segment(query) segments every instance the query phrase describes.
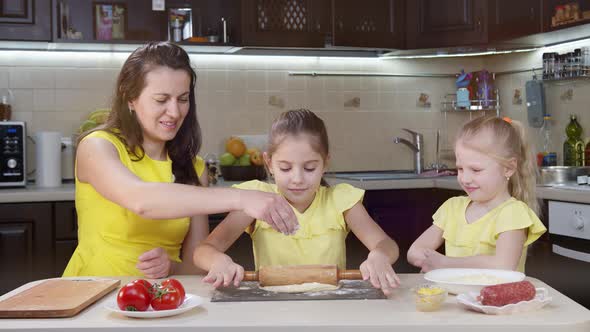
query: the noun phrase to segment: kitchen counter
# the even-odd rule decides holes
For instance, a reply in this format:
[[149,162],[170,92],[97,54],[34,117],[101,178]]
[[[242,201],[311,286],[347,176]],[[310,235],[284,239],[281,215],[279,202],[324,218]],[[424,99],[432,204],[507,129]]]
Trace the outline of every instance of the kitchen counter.
[[[211,303],[212,287],[201,282],[201,276],[179,276],[188,293],[199,295],[205,299],[203,305],[177,316],[155,319],[140,319],[130,318],[111,312],[104,308],[105,303],[117,295],[114,291],[73,318],[36,319],[1,319],[2,330],[39,331],[71,329],[89,331],[128,331],[132,329],[144,331],[159,331],[171,329],[175,331],[292,331],[304,329],[309,332],[316,331],[334,331],[370,329],[374,331],[395,331],[399,328],[415,331],[434,331],[438,332],[479,331],[551,331],[590,332],[590,311],[535,278],[528,278],[537,287],[546,287],[553,301],[539,311],[502,316],[487,315],[463,309],[456,302],[455,296],[449,296],[440,311],[427,313],[416,311],[410,288],[424,281],[421,274],[400,274],[402,285],[387,300],[335,300],[264,302],[239,302]],[[124,277],[122,285],[134,278]]]
[[[331,185],[342,183],[348,183],[356,187],[367,190],[411,189],[426,188],[435,188],[457,190],[462,190],[454,175],[445,177],[406,179],[365,181],[361,181],[338,179],[330,177],[325,177],[326,181]],[[56,188],[39,188],[34,185],[29,185],[24,188],[0,188],[0,203],[11,203],[65,201],[74,201],[75,184],[68,183]],[[583,186],[578,188],[585,190],[575,190],[576,186],[572,185],[567,187],[549,187],[537,186],[537,196],[542,199],[582,203],[590,203],[590,186]],[[240,182],[228,182],[221,180],[215,185],[219,187],[227,187]]]

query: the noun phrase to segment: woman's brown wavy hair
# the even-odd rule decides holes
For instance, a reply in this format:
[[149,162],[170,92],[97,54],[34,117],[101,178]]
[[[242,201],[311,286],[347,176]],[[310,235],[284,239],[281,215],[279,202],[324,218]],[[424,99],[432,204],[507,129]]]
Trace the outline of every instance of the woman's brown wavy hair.
[[146,155],[142,146],[143,142],[143,132],[134,112],[129,110],[128,103],[139,97],[146,85],[146,76],[152,70],[158,67],[166,67],[176,70],[184,70],[190,77],[189,110],[178,132],[174,138],[166,143],[167,153],[172,162],[172,170],[176,183],[200,185],[199,180],[193,164],[202,144],[202,136],[200,126],[197,119],[195,97],[196,74],[191,66],[189,56],[180,46],[167,42],[150,42],[134,51],[127,59],[122,67],[118,77],[111,111],[105,124],[80,135],[78,142],[93,131],[102,130],[109,132],[117,136],[126,146],[134,161],[139,161]]

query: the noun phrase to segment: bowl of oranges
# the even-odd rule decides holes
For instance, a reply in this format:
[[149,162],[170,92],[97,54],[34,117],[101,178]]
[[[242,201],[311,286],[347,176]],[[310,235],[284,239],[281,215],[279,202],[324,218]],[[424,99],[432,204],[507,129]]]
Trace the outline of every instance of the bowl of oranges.
[[266,179],[267,176],[266,171],[263,165],[263,159],[261,151],[256,148],[248,148],[242,139],[236,136],[232,136],[226,141],[225,146],[226,151],[219,157],[219,161],[221,174],[225,181],[245,181],[257,179],[262,180]]

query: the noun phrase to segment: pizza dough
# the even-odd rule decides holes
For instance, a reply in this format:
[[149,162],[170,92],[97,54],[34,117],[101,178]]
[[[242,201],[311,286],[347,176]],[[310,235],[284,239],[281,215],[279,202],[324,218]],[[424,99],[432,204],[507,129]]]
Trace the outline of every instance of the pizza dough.
[[314,282],[309,283],[297,284],[288,285],[274,286],[270,286],[260,287],[260,289],[273,292],[284,293],[291,293],[314,292],[332,290],[336,290],[341,286],[337,285],[325,284]]

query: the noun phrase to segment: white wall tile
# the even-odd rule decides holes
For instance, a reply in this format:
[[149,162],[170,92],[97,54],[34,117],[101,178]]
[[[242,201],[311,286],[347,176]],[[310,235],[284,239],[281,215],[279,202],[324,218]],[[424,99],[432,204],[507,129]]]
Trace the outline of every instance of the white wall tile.
[[55,89],[34,89],[33,92],[33,109],[35,112],[44,111],[56,111],[55,100]]
[[382,81],[388,79],[385,77],[374,77],[370,76],[366,77],[360,77],[361,83],[360,89],[364,91],[379,91],[379,86]]
[[267,74],[267,86],[269,91],[283,91],[287,89],[287,81],[288,77],[287,72],[283,71],[268,71]]
[[8,68],[0,68],[0,88],[8,88],[9,86],[10,69]]
[[361,100],[360,107],[363,110],[375,110],[379,109],[379,93],[377,92],[361,92],[360,95]]
[[243,70],[230,70],[227,75],[229,87],[230,90],[234,92],[239,91],[246,91],[247,89],[248,75],[247,71]]
[[309,109],[310,107],[306,99],[306,95],[304,91],[300,91],[294,90],[296,91],[288,91],[287,93],[287,97],[286,110],[304,108]]
[[33,89],[11,89],[12,93],[13,91],[14,101],[12,107],[12,113],[19,112],[29,112],[34,111],[33,100]]
[[228,72],[225,70],[208,70],[207,72],[208,80],[207,85],[207,89],[213,91],[228,90]]
[[301,76],[287,76],[286,83],[287,81],[287,85],[286,89],[289,91],[293,91],[304,90],[306,89],[306,83],[307,81],[305,77]]
[[268,109],[268,100],[269,94],[265,91],[248,91],[246,97],[246,106],[249,111],[262,111]]
[[23,89],[40,88],[55,88],[55,73],[53,69],[37,68],[22,68],[14,67],[10,69],[9,80],[9,84],[10,88],[19,88]]
[[267,73],[268,72],[256,70],[258,71],[248,71],[247,74],[247,87],[248,91],[266,91],[267,87]]

